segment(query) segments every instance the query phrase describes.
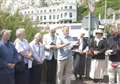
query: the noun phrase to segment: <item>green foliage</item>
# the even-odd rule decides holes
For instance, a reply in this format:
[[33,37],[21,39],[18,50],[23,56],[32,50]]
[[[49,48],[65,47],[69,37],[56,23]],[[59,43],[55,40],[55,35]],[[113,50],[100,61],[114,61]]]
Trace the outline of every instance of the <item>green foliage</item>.
[[16,37],[15,35],[16,29],[20,27],[25,28],[26,32],[26,36],[29,41],[31,40],[34,35],[37,31],[37,28],[33,27],[32,22],[31,23],[30,19],[26,18],[22,18],[22,15],[21,17],[17,11],[14,15],[12,15],[6,12],[0,11],[0,30],[4,28],[12,30],[12,33],[11,40],[14,41]]
[[[101,18],[104,18],[105,10],[105,0],[101,0],[100,2],[96,3],[96,8],[94,13],[98,18],[99,14],[101,14]],[[120,8],[120,0],[107,0],[107,8],[111,8],[115,10],[119,10]],[[84,5],[83,5],[79,7],[78,10],[78,16],[82,15],[82,17],[86,16],[88,13],[88,8]],[[120,14],[115,17],[118,18],[120,17],[120,16]],[[111,18],[111,16],[107,16],[107,18]]]

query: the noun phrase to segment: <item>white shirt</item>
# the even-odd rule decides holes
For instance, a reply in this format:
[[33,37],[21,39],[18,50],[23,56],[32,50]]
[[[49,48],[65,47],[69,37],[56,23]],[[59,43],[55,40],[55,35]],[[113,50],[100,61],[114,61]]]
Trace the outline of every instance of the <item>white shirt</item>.
[[100,38],[95,37],[95,40],[98,47],[99,42],[104,39],[102,37]]
[[82,52],[83,46],[83,38],[80,38],[79,43],[80,41],[79,51]]
[[80,38],[79,40],[80,44],[79,49],[80,52],[85,52],[89,50],[88,46],[86,46],[86,47],[83,51],[83,44],[84,40],[83,39],[85,38]]
[[[26,55],[30,52],[30,49],[31,51],[28,41],[25,39],[21,40],[17,38],[14,43],[15,47],[16,48],[18,53],[23,52],[25,56]],[[25,63],[28,63],[28,59],[26,58],[24,58]]]
[[34,40],[30,43],[30,47],[31,47],[34,60],[38,62],[39,63],[43,63],[43,62],[45,58],[45,46],[42,44],[37,44]]

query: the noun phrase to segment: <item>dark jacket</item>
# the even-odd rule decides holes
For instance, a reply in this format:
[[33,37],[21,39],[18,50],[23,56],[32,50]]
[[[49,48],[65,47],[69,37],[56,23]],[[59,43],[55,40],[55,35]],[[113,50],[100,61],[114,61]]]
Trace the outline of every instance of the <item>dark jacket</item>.
[[99,53],[91,58],[96,59],[105,59],[105,52],[107,48],[107,43],[106,39],[103,39],[99,41],[98,46],[97,43],[95,40],[96,39],[93,39],[91,44],[90,49],[94,50],[92,51],[96,50],[94,51],[99,51]]
[[110,56],[109,59],[110,60],[114,62],[120,62],[120,37],[111,37],[107,40],[108,48],[108,49],[112,49],[113,51]]
[[[81,54],[77,52],[75,52],[73,56],[74,56],[74,62],[73,60],[74,69],[74,73],[76,77],[78,73],[80,76],[84,75],[85,68],[85,64],[87,59],[86,60],[85,54]],[[85,47],[88,47],[88,43],[86,38],[84,38],[83,41],[82,51],[83,51],[87,48]],[[78,40],[78,44],[79,44],[76,48],[79,48],[80,43]],[[88,69],[88,68],[87,67],[87,69]]]
[[9,63],[15,64],[18,60],[18,55],[16,50],[13,44],[9,42],[6,44],[4,44],[1,40],[0,43],[0,84],[14,84],[14,69],[12,69],[6,65]]

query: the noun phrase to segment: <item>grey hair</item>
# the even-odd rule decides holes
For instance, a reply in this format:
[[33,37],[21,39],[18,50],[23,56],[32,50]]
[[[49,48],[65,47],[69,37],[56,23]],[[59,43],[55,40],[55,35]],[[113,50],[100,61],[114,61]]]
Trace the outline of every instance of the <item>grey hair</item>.
[[11,30],[7,29],[3,29],[1,32],[1,36],[3,36],[4,32],[11,33]]
[[42,35],[40,33],[36,33],[34,37],[34,39],[40,38]]
[[23,28],[18,28],[16,31],[16,35],[17,37],[23,32],[25,32],[25,29]]

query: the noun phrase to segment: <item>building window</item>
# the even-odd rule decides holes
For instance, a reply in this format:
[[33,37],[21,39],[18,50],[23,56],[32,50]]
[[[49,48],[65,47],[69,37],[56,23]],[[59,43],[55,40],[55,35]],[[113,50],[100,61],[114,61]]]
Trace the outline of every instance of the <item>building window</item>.
[[57,15],[57,19],[59,19],[59,15]]
[[55,12],[55,9],[53,9],[53,12]]
[[72,17],[72,13],[69,13],[69,17],[71,18]]
[[63,14],[61,12],[61,18],[63,18]]
[[61,7],[61,10],[63,10],[63,7]]
[[48,11],[51,12],[51,9]]
[[49,15],[49,19],[51,19],[51,15]]
[[39,11],[36,12],[39,13]]
[[46,20],[46,16],[44,16],[44,20]]
[[46,13],[46,10],[43,11]]
[[55,19],[55,15],[53,15],[53,19]]
[[65,9],[67,9],[67,6],[65,6]]
[[69,6],[70,9],[72,9],[72,6]]
[[38,22],[39,20],[39,16],[38,15],[36,19],[37,19]]
[[33,14],[33,10],[31,13]]
[[60,9],[57,9],[58,12]]
[[28,15],[30,12],[31,11],[28,11]]
[[42,16],[41,15],[40,20],[42,20]]
[[25,13],[26,15],[26,10]]
[[42,14],[42,9],[41,12]]
[[67,15],[67,13],[64,13],[64,17],[68,16]]

